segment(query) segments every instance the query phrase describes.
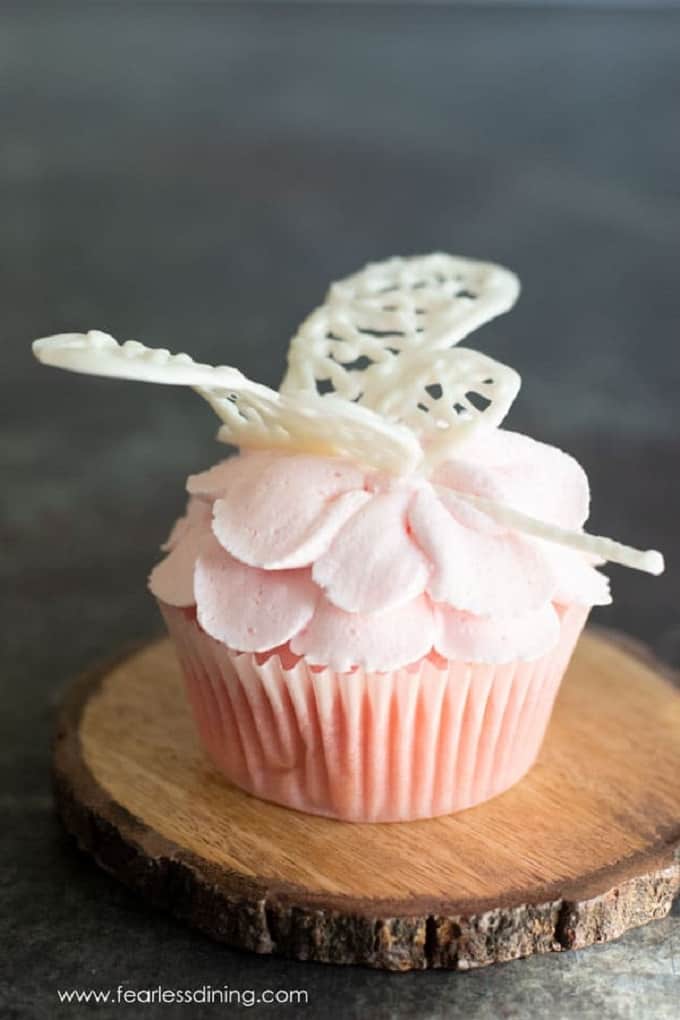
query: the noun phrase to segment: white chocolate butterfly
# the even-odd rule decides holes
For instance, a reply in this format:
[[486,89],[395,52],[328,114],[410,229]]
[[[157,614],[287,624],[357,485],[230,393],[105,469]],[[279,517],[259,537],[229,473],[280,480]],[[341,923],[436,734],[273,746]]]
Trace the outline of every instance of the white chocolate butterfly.
[[[287,374],[280,389],[283,394],[329,392],[370,408],[389,421],[406,425],[417,435],[436,435],[438,456],[480,424],[500,425],[520,388],[520,376],[512,369],[474,350],[450,350],[471,331],[512,307],[520,291],[516,276],[500,266],[442,254],[411,258],[395,258],[373,265],[331,286],[324,303],[307,318],[290,344]],[[427,458],[433,460],[433,448],[429,449]]]
[[[499,426],[519,391],[521,379],[514,370],[478,352],[454,346],[471,331],[512,306],[520,290],[516,276],[500,266],[439,254],[413,259],[398,258],[371,265],[331,287],[325,303],[305,321],[289,347],[289,369],[279,392],[254,382],[235,369],[196,363],[190,356],[129,341],[121,345],[106,333],[63,334],[35,341],[33,351],[40,362],[79,372],[191,387],[207,400],[223,423],[217,438],[244,448],[275,448],[344,457],[393,474],[427,473],[475,429]],[[458,493],[498,521],[518,531],[656,574],[663,570],[663,557],[654,551],[641,552],[603,538],[565,530],[531,518],[501,504]]]

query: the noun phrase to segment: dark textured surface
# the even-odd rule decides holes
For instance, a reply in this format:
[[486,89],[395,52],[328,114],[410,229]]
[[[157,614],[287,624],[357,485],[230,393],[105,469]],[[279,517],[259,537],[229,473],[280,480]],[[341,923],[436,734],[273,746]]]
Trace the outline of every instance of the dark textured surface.
[[[182,477],[218,457],[212,415],[191,394],[57,374],[31,364],[27,341],[46,332],[95,327],[237,366],[268,384],[278,383],[290,332],[334,278],[373,258],[440,248],[504,260],[520,272],[526,291],[515,312],[479,334],[479,346],[519,367],[525,384],[508,424],[561,444],[579,456],[593,480],[593,529],[666,551],[670,570],[659,580],[613,568],[615,605],[595,617],[643,639],[680,665],[680,577],[675,566],[680,493],[678,320],[680,13],[353,8],[118,5],[0,13],[0,161],[2,560],[2,888],[0,972],[7,971],[0,1012],[11,1017],[137,1014],[134,1007],[57,1007],[55,989],[73,986],[307,988],[308,1007],[252,1007],[250,1016],[435,1017],[675,1017],[680,986],[678,917],[629,934],[616,945],[520,962],[477,973],[394,975],[304,965],[232,953],[153,913],[74,853],[51,815],[47,772],[51,705],[67,678],[97,657],[160,626],[143,582],[158,543],[182,503]],[[179,1015],[175,1007],[138,1007],[141,1016]]]

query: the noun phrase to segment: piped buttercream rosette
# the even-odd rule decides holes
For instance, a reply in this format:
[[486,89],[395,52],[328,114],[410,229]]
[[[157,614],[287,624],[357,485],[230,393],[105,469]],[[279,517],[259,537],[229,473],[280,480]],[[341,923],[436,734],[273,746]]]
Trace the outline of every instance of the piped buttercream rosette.
[[431,479],[396,479],[383,473],[365,471],[338,459],[259,452],[227,460],[188,480],[188,512],[170,536],[168,557],[151,573],[150,588],[161,601],[174,606],[194,607],[203,630],[237,651],[267,653],[282,647],[310,663],[344,671],[356,666],[375,671],[394,670],[434,652],[448,659],[497,663],[538,658],[558,641],[560,606],[604,604],[610,601],[608,582],[584,553],[562,549],[505,528],[458,496],[460,492],[493,496],[516,508],[566,528],[580,529],[588,513],[589,493],[586,475],[571,457],[554,448],[511,432],[492,430],[476,441],[469,455],[446,460]]

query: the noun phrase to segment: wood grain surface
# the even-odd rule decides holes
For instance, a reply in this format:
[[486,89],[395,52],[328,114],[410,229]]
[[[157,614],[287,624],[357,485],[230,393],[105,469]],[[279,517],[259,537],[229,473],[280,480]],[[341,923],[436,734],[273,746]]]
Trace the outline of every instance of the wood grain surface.
[[147,646],[78,681],[67,697],[59,721],[54,757],[55,795],[66,826],[103,867],[185,920],[231,945],[329,962],[355,963],[400,970],[433,967],[467,968],[540,952],[574,948],[614,938],[627,929],[665,915],[680,885],[680,696],[637,647],[611,635],[589,631],[582,637],[564,682],[539,761],[524,780],[502,796],[463,813],[427,821],[374,825],[344,823],[296,812],[252,798],[224,782],[200,749],[187,707],[178,666],[167,640]]

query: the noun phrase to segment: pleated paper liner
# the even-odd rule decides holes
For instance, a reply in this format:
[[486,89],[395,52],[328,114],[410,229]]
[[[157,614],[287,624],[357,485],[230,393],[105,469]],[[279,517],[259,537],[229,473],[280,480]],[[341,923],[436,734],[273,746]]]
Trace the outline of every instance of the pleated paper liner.
[[214,763],[230,781],[254,795],[299,810],[351,821],[405,821],[451,813],[478,804],[508,789],[528,771],[538,754],[563,674],[589,611],[577,605],[561,609],[561,638],[553,650],[535,661],[493,665],[445,661],[428,657],[411,666],[388,673],[352,672],[334,673],[276,653],[268,657],[232,651],[206,634],[197,623],[194,611],[160,605],[182,665],[190,701],[200,736]]

